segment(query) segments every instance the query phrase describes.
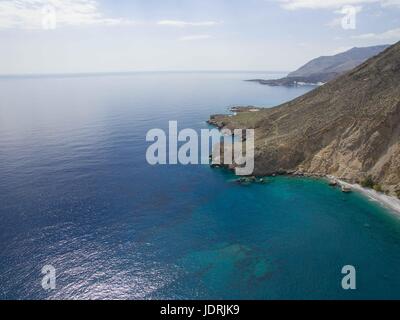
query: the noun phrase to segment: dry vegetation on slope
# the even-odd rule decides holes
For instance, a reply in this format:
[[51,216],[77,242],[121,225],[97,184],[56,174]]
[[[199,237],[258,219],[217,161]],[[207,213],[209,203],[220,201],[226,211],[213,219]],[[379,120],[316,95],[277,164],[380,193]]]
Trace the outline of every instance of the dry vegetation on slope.
[[244,112],[233,117],[223,116],[212,118],[210,122],[220,127],[237,128],[255,128],[256,133],[255,175],[267,175],[279,171],[301,170],[306,173],[332,175],[351,181],[361,181],[369,176],[386,191],[392,194],[400,194],[400,42],[380,54],[333,81],[283,105],[254,113]]

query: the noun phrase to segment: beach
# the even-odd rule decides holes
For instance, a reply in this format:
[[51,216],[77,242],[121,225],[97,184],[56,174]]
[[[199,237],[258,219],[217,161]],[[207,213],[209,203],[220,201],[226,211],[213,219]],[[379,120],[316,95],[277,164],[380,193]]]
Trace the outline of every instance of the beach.
[[376,191],[372,189],[365,188],[358,184],[351,184],[342,180],[338,179],[336,179],[340,185],[344,186],[349,187],[353,190],[361,193],[369,198],[370,200],[378,202],[383,206],[393,212],[400,217],[400,200],[395,197],[384,194]]

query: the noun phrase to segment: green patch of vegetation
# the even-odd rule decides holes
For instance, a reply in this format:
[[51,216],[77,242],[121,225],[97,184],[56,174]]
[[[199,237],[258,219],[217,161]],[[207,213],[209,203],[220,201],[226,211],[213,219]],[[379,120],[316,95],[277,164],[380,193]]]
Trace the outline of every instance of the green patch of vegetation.
[[373,180],[372,176],[369,176],[367,177],[363,180],[361,182],[361,186],[365,188],[374,188],[375,184],[374,180]]
[[373,189],[378,192],[384,192],[384,191],[381,185],[377,183],[373,180],[372,176],[369,176],[360,182],[360,183],[362,187],[367,188]]
[[396,194],[399,199],[400,199],[400,190],[396,191]]

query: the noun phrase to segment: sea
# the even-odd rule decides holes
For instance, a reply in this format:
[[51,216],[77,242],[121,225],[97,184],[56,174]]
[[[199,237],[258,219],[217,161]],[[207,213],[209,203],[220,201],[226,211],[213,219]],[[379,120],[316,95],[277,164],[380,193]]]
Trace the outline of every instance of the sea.
[[[357,192],[345,194],[322,179],[285,177],[270,177],[265,184],[240,185],[233,174],[223,169],[213,169],[206,165],[150,165],[146,160],[146,151],[150,144],[145,138],[149,130],[159,128],[168,131],[168,121],[177,121],[179,129],[191,128],[197,131],[210,128],[206,122],[211,114],[228,113],[230,107],[240,105],[272,107],[304,94],[314,88],[305,86],[293,88],[269,87],[242,80],[258,78],[276,78],[284,74],[270,72],[140,72],[121,74],[91,74],[0,77],[0,299],[340,299],[400,299],[400,220],[397,214]],[[352,280],[357,286],[346,290],[344,266],[353,266]],[[46,288],[47,270],[53,270],[54,286]]]

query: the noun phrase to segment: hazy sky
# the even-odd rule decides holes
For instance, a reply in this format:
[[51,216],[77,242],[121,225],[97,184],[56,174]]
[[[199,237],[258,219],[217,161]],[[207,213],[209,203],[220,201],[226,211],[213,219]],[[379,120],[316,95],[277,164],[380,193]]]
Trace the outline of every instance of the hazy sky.
[[[0,74],[33,73],[55,73],[168,70],[293,70],[313,58],[322,55],[331,55],[355,46],[365,46],[378,44],[393,43],[400,40],[400,0],[112,0],[0,0]],[[346,11],[342,11],[345,5],[352,5],[357,14],[355,29],[344,29],[341,23]]]

